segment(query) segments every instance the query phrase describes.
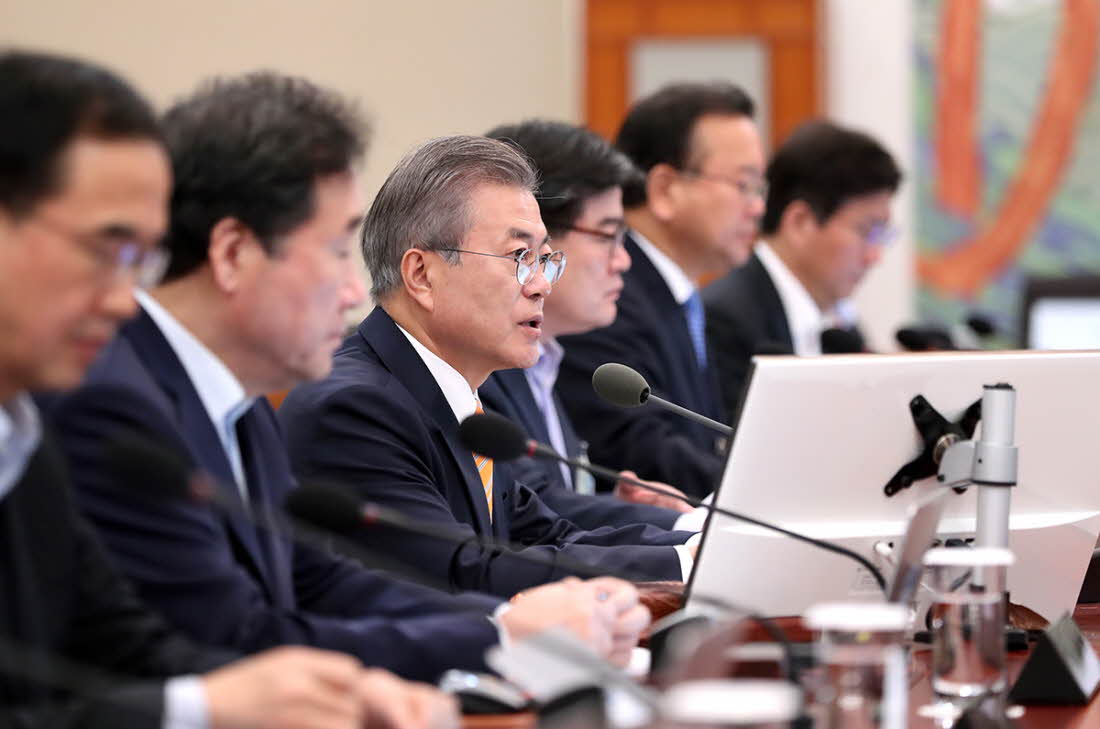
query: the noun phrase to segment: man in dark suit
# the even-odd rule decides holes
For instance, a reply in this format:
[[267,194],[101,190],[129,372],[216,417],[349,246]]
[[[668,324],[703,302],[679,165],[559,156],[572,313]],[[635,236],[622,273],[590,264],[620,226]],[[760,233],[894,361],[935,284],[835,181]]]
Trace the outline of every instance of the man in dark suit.
[[637,103],[629,112],[617,136],[616,145],[645,174],[641,182],[624,186],[623,199],[629,231],[624,245],[633,263],[625,278],[616,320],[610,326],[560,340],[565,352],[558,383],[559,393],[581,436],[588,441],[592,460],[615,468],[633,468],[641,477],[666,482],[694,496],[704,496],[715,488],[722,466],[723,440],[707,428],[653,407],[622,409],[601,401],[591,390],[592,371],[606,362],[619,362],[634,368],[646,379],[655,394],[714,419],[723,420],[717,375],[706,353],[702,304],[695,284],[702,276],[744,263],[753,241],[762,207],[764,157],[749,98],[732,84],[674,84]]
[[[457,587],[508,595],[565,575],[596,570],[653,579],[681,579],[692,558],[682,543],[691,535],[640,525],[584,531],[554,513],[532,490],[515,482],[513,466],[476,456],[458,439],[459,423],[480,408],[476,390],[494,370],[533,365],[541,332],[543,302],[564,263],[561,253],[551,252],[534,197],[535,175],[525,158],[509,145],[480,137],[451,137],[431,141],[405,158],[387,179],[370,208],[363,231],[363,249],[378,306],[337,351],[330,377],[295,389],[279,409],[297,475],[343,483],[367,499],[472,537],[461,545],[429,536],[394,541],[384,530],[362,534],[371,547],[389,550]],[[475,535],[521,543],[535,563],[474,541]],[[565,559],[586,564],[580,570]]]
[[727,412],[732,416],[741,397],[752,356],[760,350],[787,351],[802,356],[831,353],[827,329],[852,326],[841,306],[870,268],[880,259],[884,245],[894,236],[889,223],[891,202],[902,176],[890,153],[868,135],[819,120],[796,130],[775,153],[767,168],[768,198],[762,224],[763,238],[747,264],[708,286],[702,293],[707,315],[708,346],[721,383]]
[[169,631],[161,617],[149,611],[111,565],[93,531],[73,507],[63,463],[28,394],[28,389],[75,386],[97,351],[134,309],[132,286],[155,275],[170,186],[169,165],[152,110],[119,77],[76,60],[25,52],[0,52],[0,327],[4,334],[0,343],[0,726],[24,729],[51,727],[162,729],[272,729],[306,725],[334,729],[374,726],[445,727],[454,710],[432,690],[416,688],[377,672],[367,673],[350,657],[303,648],[283,649],[220,668],[232,655],[200,648]]
[[[499,126],[486,135],[517,146],[533,164],[539,176],[538,204],[541,218],[558,249],[567,254],[568,270],[546,300],[537,362],[529,368],[495,371],[478,390],[484,405],[522,424],[532,437],[575,459],[581,455],[581,443],[555,389],[563,349],[556,338],[606,326],[614,322],[624,274],[632,262],[623,247],[625,226],[621,187],[639,174],[628,159],[592,131],[562,122],[536,120]],[[541,470],[546,477],[535,481],[547,486],[538,492],[541,499],[563,517],[586,529],[647,523],[669,529],[699,527],[686,525],[680,514],[694,512],[685,502],[620,482],[612,494],[577,493],[593,478],[583,471],[573,473],[564,465],[541,459],[528,459],[532,467]]]
[[[550,586],[489,621],[500,600],[476,595],[457,598],[440,591],[399,583],[267,528],[294,483],[275,414],[263,395],[327,373],[347,309],[359,303],[365,290],[350,254],[364,205],[353,166],[363,150],[358,119],[344,100],[302,79],[263,73],[211,82],[167,111],[163,123],[176,180],[168,239],[172,259],[164,282],[148,293],[139,293],[140,315],[124,327],[91,370],[83,386],[57,403],[51,412],[72,462],[80,504],[96,525],[113,556],[146,599],[191,636],[205,643],[248,652],[288,642],[340,650],[408,677],[433,680],[448,667],[485,669],[484,651],[499,641],[498,628],[515,639],[548,625],[565,624],[594,643],[608,646],[620,609],[629,614],[637,595],[628,585],[614,586],[619,603],[598,604],[596,586],[585,583]],[[113,473],[103,443],[131,431],[163,443],[213,479],[225,510],[194,502],[123,498],[111,485]],[[622,638],[637,637],[628,626]]]

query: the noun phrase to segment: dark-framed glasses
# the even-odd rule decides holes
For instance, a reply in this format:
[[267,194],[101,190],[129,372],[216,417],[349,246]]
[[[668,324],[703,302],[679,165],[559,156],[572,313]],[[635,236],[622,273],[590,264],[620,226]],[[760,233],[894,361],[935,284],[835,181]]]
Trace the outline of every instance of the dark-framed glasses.
[[609,244],[613,247],[621,246],[624,242],[627,229],[626,225],[618,225],[614,231],[603,230],[576,225],[565,226],[565,230],[581,233],[591,236],[602,242]]
[[493,254],[457,248],[436,249],[441,252],[450,252],[465,253],[489,257],[514,260],[516,267],[516,277],[521,286],[531,281],[540,265],[548,283],[553,284],[560,279],[566,264],[566,255],[564,251],[553,251],[540,255],[530,248],[516,251],[509,254]]

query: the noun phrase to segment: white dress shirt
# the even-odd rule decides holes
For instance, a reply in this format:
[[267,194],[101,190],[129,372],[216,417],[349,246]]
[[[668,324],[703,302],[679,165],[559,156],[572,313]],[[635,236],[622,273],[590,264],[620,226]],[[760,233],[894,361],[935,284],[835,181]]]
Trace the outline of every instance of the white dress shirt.
[[236,430],[237,421],[254,404],[255,398],[246,397],[245,390],[237,378],[222,361],[201,342],[158,302],[144,291],[136,290],[135,296],[142,307],[154,321],[180,361],[199,397],[218,435],[230,464],[235,480],[245,507],[249,504],[248,492]]
[[39,413],[28,393],[21,392],[0,407],[0,501],[10,492],[22,476],[31,457],[40,444],[42,431]]
[[[524,375],[537,406],[542,414],[549,436],[550,443],[559,454],[567,455],[563,429],[554,401],[553,392],[559,372],[564,353],[563,349],[556,339],[549,337],[538,342],[539,357],[534,365],[524,370]],[[572,475],[566,463],[558,463],[564,483],[569,488],[573,488]]]
[[821,333],[828,325],[826,318],[804,286],[790,270],[775,251],[765,242],[761,241],[755,248],[755,252],[774,284],[784,309],[794,348],[794,353],[799,356],[812,356],[821,355]]

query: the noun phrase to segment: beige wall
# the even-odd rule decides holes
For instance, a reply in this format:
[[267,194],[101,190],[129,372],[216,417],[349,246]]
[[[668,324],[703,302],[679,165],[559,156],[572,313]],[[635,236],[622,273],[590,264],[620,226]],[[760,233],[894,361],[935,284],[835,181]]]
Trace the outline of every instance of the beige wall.
[[[267,67],[302,74],[360,100],[373,118],[375,133],[366,170],[365,189],[372,195],[398,158],[416,143],[433,136],[452,133],[482,133],[494,124],[535,116],[580,120],[582,0],[315,0],[311,4],[300,0],[0,0],[0,42],[63,51],[97,60],[120,70],[161,106],[210,75]],[[825,22],[826,108],[838,120],[861,127],[882,138],[903,161],[910,162],[908,0],[878,0],[870,23],[867,0],[823,0]],[[911,316],[913,280],[910,236],[905,235],[857,296],[874,344],[889,349],[892,329]],[[896,207],[903,225],[909,221],[907,192]],[[865,74],[867,58],[875,58],[877,74]]]
[[73,53],[106,63],[132,80],[161,106],[210,75],[267,67],[302,74],[361,100],[373,119],[376,132],[368,164],[367,187],[372,192],[404,151],[422,139],[449,133],[480,133],[497,123],[540,114],[575,120],[578,114],[577,6],[574,0],[483,0],[456,2],[441,0],[277,0],[197,0],[160,2],[145,0],[5,0],[0,3],[0,42]]
[[579,120],[579,0],[313,0],[190,0],[186,2],[146,0],[0,0],[0,43],[75,54],[109,65],[132,81],[161,107],[212,75],[267,68],[301,74],[361,101],[374,130],[366,168],[365,189],[372,196],[396,161],[415,144],[434,136],[458,133],[483,133],[496,124],[536,116]]

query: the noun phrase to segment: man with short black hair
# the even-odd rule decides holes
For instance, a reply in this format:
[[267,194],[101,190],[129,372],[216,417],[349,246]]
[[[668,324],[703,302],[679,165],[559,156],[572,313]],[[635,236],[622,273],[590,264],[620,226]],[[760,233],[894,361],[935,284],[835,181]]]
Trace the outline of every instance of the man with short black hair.
[[281,649],[222,667],[233,655],[200,648],[171,633],[162,619],[144,606],[128,583],[118,576],[89,525],[76,513],[63,460],[27,392],[32,388],[72,388],[120,324],[136,311],[131,287],[156,280],[163,258],[157,246],[165,228],[171,169],[152,110],[125,82],[107,71],[76,60],[29,52],[4,52],[0,54],[0,606],[0,726],[17,728],[146,729],[279,729],[306,725],[329,729],[355,729],[359,727],[447,727],[453,719],[453,707],[432,690],[403,683],[380,671],[366,672],[350,657],[306,648]]
[[717,377],[706,350],[703,308],[696,286],[701,277],[742,264],[749,254],[763,206],[763,150],[753,117],[753,101],[735,85],[718,83],[674,83],[639,101],[628,113],[614,143],[645,175],[639,183],[625,185],[623,198],[629,230],[625,246],[634,264],[626,273],[616,321],[608,327],[560,339],[565,352],[559,379],[559,393],[581,436],[589,442],[592,461],[616,468],[631,468],[643,478],[666,482],[693,496],[705,496],[715,488],[722,465],[723,439],[705,427],[656,408],[622,409],[604,402],[592,392],[592,371],[606,362],[619,362],[634,368],[646,379],[655,394],[714,419],[723,420]]
[[[485,405],[521,423],[531,436],[554,447],[574,459],[582,454],[580,440],[555,390],[563,350],[556,337],[586,333],[614,322],[624,274],[632,263],[624,247],[626,228],[622,203],[622,188],[641,175],[627,158],[590,130],[563,122],[533,120],[496,127],[486,135],[518,147],[531,161],[539,176],[537,199],[542,220],[558,249],[568,256],[568,272],[555,285],[553,293],[545,302],[538,360],[529,368],[496,371],[478,390]],[[572,473],[565,465],[539,459],[530,461],[531,467],[541,470],[546,479],[531,481],[546,486],[539,491],[540,498],[563,517],[586,529],[644,523],[675,530],[681,513],[693,511],[684,502],[620,482],[615,496],[576,493],[575,486],[592,477],[583,472]]]
[[875,140],[866,134],[824,121],[814,121],[799,127],[776,152],[767,167],[768,199],[761,226],[763,236],[748,263],[707,287],[703,293],[707,317],[708,344],[720,379],[727,411],[732,414],[742,394],[752,356],[765,345],[802,356],[823,354],[822,331],[852,325],[837,308],[850,295],[869,269],[879,260],[894,232],[890,224],[890,204],[902,178],[894,158]]

